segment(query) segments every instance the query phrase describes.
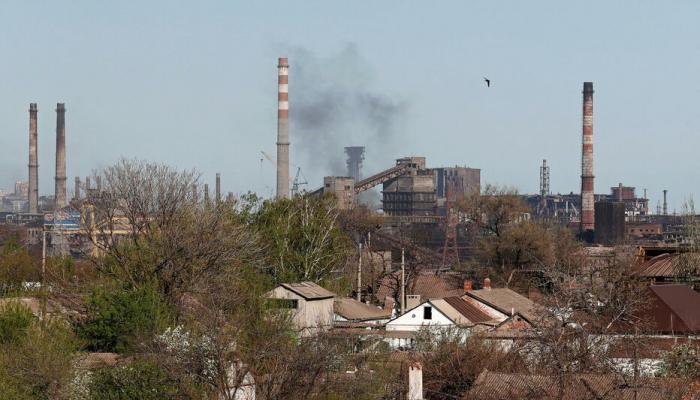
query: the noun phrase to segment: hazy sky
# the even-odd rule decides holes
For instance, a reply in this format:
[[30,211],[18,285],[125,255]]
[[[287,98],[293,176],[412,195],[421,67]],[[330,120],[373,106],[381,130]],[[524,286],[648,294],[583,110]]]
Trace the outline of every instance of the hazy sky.
[[[426,155],[429,166],[466,165],[482,169],[482,182],[516,186],[521,192],[537,192],[540,162],[546,158],[551,166],[551,186],[554,193],[580,190],[581,93],[583,81],[594,81],[594,131],[596,192],[606,192],[619,182],[647,190],[654,208],[663,188],[669,189],[671,211],[691,194],[700,195],[700,119],[700,1],[563,2],[509,1],[283,1],[5,1],[0,2],[0,187],[10,188],[16,179],[27,179],[28,103],[39,103],[40,192],[53,192],[56,102],[66,102],[69,188],[75,175],[83,176],[124,156],[143,158],[201,171],[209,182],[221,171],[223,191],[269,193],[274,186],[274,169],[261,160],[260,150],[275,154],[276,124],[276,57],[290,57],[291,159],[308,177],[311,189],[321,185],[322,176],[343,167],[343,145],[367,145],[366,174],[392,165],[395,158],[406,155]],[[492,79],[492,88],[484,87],[484,75]]]

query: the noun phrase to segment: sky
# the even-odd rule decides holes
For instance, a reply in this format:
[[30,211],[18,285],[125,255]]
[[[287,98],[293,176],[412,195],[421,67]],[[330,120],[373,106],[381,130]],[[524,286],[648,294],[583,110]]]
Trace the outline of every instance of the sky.
[[[12,188],[15,180],[27,179],[29,102],[39,103],[39,184],[42,195],[53,192],[56,102],[66,103],[67,177],[71,189],[74,175],[85,176],[122,158],[145,159],[201,172],[203,181],[213,184],[215,173],[221,172],[223,192],[243,193],[249,190],[268,196],[275,185],[274,167],[261,156],[261,151],[275,156],[276,127],[277,56],[290,57],[291,176],[300,168],[311,190],[322,185],[322,176],[344,173],[343,146],[366,145],[365,175],[390,167],[396,158],[411,155],[424,156],[431,167],[461,165],[482,169],[482,182],[513,187],[524,193],[538,192],[540,163],[545,159],[551,167],[551,191],[565,193],[580,191],[582,82],[594,81],[594,137],[596,193],[606,193],[619,183],[647,190],[654,209],[663,189],[669,189],[669,209],[680,212],[683,201],[700,193],[700,121],[697,117],[700,87],[700,2],[610,1],[331,1],[111,1],[95,0],[51,1],[1,0],[0,5],[0,188]],[[487,89],[483,77],[488,77],[493,85]]]

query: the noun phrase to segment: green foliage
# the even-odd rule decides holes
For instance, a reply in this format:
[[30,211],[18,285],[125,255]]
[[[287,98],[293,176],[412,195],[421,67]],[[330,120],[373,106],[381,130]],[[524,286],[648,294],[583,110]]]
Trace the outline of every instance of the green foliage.
[[87,309],[88,317],[86,321],[76,327],[78,335],[87,342],[87,348],[92,351],[122,352],[133,350],[137,344],[161,331],[171,324],[173,317],[172,307],[166,302],[160,292],[149,287],[137,288],[98,288],[92,291],[87,300]]
[[0,307],[0,344],[14,343],[25,335],[26,332],[32,323],[34,316],[29,308],[17,302],[10,302]]
[[680,344],[674,346],[670,351],[665,354],[662,361],[661,370],[662,375],[667,376],[690,378],[696,378],[700,377],[700,351],[697,346],[690,344]]
[[338,219],[339,213],[335,205],[335,199],[331,196],[316,197],[308,195],[263,202],[250,220],[253,228],[260,233],[260,237],[268,251],[272,267],[270,272],[276,282],[309,281],[328,283],[333,274],[341,269],[351,248],[351,244],[347,235],[340,229]]
[[5,343],[0,346],[0,389],[5,393],[12,394],[4,398],[39,399],[53,399],[58,398],[68,383],[71,376],[72,362],[78,343],[69,325],[64,320],[47,317],[41,320],[34,320],[23,336],[19,337],[14,343]]
[[0,253],[0,295],[5,295],[23,290],[22,283],[26,281],[36,281],[40,280],[40,270],[32,264],[32,260],[26,248],[19,244],[16,236],[11,236],[4,244]]
[[103,368],[96,371],[92,376],[89,386],[90,395],[93,400],[152,400],[185,399],[203,398],[197,390],[191,391],[181,387],[180,383],[168,376],[168,374],[154,362],[142,359],[134,361],[129,364]]

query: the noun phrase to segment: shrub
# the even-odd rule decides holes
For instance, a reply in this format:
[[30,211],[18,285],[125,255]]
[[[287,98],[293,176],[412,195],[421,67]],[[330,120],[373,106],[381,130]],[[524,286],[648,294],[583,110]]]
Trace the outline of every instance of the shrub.
[[23,305],[17,302],[10,302],[0,307],[0,344],[14,343],[15,342],[22,337],[30,326],[34,317],[30,309]]
[[169,378],[166,373],[153,362],[146,360],[137,360],[129,364],[103,368],[95,371],[89,384],[90,397],[95,400],[145,400],[180,399],[188,397],[178,388],[177,382]]
[[88,317],[86,321],[77,326],[76,330],[79,336],[87,342],[87,348],[92,351],[121,352],[132,350],[141,340],[153,337],[156,333],[161,332],[172,322],[173,309],[164,299],[161,293],[149,287],[142,288],[129,288],[95,289],[89,296],[87,300],[87,311]]

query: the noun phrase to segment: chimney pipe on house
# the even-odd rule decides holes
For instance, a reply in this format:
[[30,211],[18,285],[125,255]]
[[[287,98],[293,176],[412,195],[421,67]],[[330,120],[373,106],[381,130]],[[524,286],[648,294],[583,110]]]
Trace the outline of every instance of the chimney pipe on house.
[[581,186],[581,218],[580,231],[583,232],[595,229],[594,223],[595,219],[594,214],[594,202],[593,145],[593,82],[584,82],[583,93],[583,120],[582,143],[582,163]]
[[464,291],[467,292],[472,290],[473,289],[473,285],[471,279],[468,279],[464,281]]
[[57,210],[66,206],[66,159],[65,136],[65,113],[66,111],[64,103],[57,103],[56,114],[57,112],[56,135],[56,159],[55,192],[54,201],[55,199],[55,207]]
[[289,198],[289,107],[288,84],[288,60],[285,56],[278,59],[278,120],[277,139],[276,196],[278,198]]
[[29,138],[29,177],[28,181],[29,200],[29,212],[33,214],[38,213],[38,144],[37,146],[38,138],[37,116],[38,112],[37,103],[30,103],[30,107],[29,111],[30,115]]

